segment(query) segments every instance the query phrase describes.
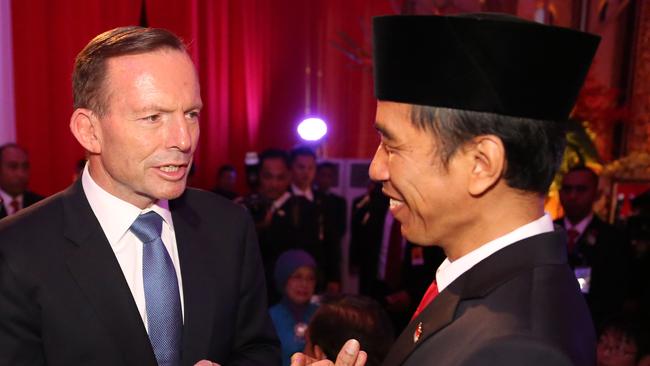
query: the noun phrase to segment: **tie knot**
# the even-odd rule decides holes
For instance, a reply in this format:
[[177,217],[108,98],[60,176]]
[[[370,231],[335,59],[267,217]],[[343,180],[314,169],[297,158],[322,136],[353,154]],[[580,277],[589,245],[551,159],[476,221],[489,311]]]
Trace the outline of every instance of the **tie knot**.
[[162,217],[152,210],[148,212],[140,215],[134,222],[131,226],[130,229],[143,243],[147,243],[159,238],[161,234],[162,228]]

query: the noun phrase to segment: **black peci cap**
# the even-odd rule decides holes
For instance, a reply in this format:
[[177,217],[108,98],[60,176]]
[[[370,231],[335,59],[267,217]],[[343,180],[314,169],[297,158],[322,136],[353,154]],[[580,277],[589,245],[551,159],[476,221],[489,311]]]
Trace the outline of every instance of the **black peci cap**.
[[492,113],[510,116],[549,120],[565,120],[571,111],[597,48],[600,37],[566,28],[545,25],[524,20],[511,15],[491,13],[477,13],[451,16],[382,16],[373,19],[375,94],[381,100]]

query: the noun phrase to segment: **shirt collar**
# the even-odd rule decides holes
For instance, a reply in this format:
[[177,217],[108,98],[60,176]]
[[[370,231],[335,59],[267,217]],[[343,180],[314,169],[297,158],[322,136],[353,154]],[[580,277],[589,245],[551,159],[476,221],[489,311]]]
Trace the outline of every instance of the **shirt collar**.
[[593,218],[593,212],[592,212],[575,225],[573,225],[565,215],[564,220],[563,218],[564,226],[567,231],[572,229],[577,231],[580,234],[577,236],[581,236],[583,234],[587,227],[591,222]]
[[313,192],[311,188],[307,188],[306,190],[301,190],[300,188],[293,184],[291,184],[291,189],[294,195],[298,196],[302,196],[309,200],[309,201],[313,201],[314,197]]
[[14,198],[4,191],[5,190],[0,189],[0,200],[8,205],[10,201]]
[[475,265],[496,252],[514,243],[529,237],[542,233],[554,231],[553,221],[548,214],[544,214],[541,218],[537,219],[514,230],[481,246],[452,262],[447,257],[436,271],[436,279],[439,292],[440,292],[457,278]]
[[173,232],[173,225],[168,200],[159,200],[148,208],[142,209],[118,198],[109,193],[97,184],[91,176],[88,170],[88,165],[87,163],[82,175],[82,187],[91,207],[101,226],[111,246],[115,245],[126,233],[132,224],[140,214],[152,211],[158,213]]
[[4,204],[6,208],[7,207],[10,207],[10,204],[14,199],[18,201],[20,205],[20,207],[24,207],[23,202],[24,194],[21,194],[15,197],[13,197],[6,192],[4,190],[0,189],[0,203]]

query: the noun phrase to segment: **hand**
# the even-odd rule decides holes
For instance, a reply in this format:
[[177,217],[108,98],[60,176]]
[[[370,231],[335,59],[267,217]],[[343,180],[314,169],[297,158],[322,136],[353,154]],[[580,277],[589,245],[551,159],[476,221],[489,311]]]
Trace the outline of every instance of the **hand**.
[[221,366],[217,363],[216,363],[206,360],[202,360],[198,362],[193,366]]
[[360,346],[359,342],[353,339],[349,339],[344,345],[338,355],[335,363],[329,360],[324,360],[318,361],[301,353],[295,353],[291,358],[291,366],[305,366],[309,365],[316,366],[364,366],[366,362],[367,358],[366,352],[360,350]]

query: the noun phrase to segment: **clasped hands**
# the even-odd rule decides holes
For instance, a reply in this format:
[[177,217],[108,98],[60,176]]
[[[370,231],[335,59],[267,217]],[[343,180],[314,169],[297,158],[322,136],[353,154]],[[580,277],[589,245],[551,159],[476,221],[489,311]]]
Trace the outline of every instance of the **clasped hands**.
[[[307,356],[302,353],[297,353],[292,356],[291,361],[291,366],[360,366],[364,366],[367,359],[367,355],[365,351],[361,351],[359,341],[350,338],[343,346],[337,356],[335,363],[329,360],[317,360]],[[220,366],[219,364],[206,360],[201,360],[193,366]]]
[[350,338],[343,346],[337,356],[335,363],[329,360],[317,360],[300,353],[295,353],[291,359],[291,366],[308,366],[306,365],[315,366],[364,366],[367,359],[367,355],[365,351],[361,351],[359,341]]

